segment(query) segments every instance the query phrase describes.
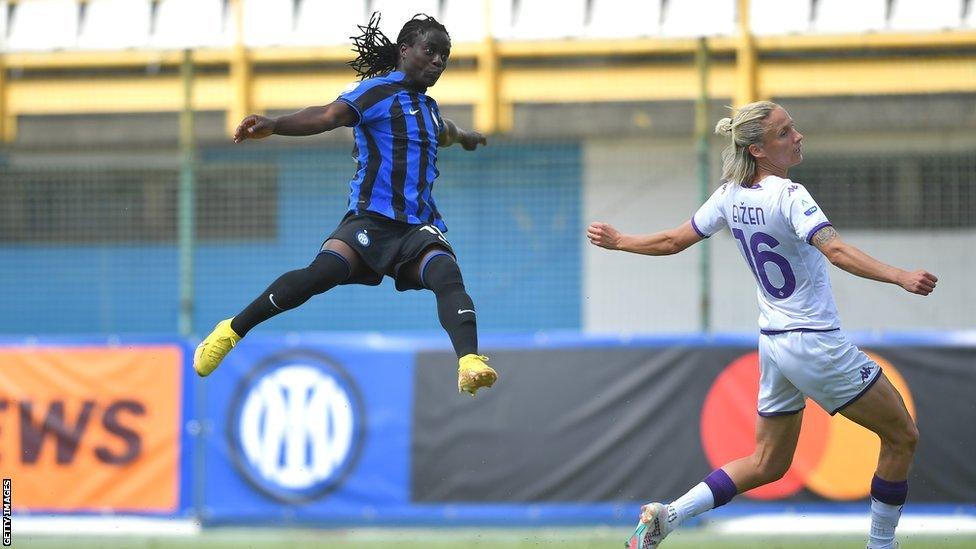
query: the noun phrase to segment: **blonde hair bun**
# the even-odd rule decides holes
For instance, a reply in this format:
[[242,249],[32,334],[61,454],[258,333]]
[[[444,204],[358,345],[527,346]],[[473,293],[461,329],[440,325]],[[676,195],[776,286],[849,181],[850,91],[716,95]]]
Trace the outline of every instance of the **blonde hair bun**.
[[732,135],[732,119],[728,117],[719,120],[715,128],[715,133],[721,135]]

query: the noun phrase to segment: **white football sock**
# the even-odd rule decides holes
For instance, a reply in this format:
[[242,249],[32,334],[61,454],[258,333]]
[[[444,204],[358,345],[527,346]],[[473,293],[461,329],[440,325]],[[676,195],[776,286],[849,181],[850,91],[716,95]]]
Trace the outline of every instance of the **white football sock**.
[[[701,482],[695,486],[685,494],[673,502],[668,505],[670,512],[668,522],[672,524],[672,527],[676,527],[689,518],[694,517],[707,511],[714,507],[714,498],[711,490],[707,484]],[[675,517],[671,521],[671,516]]]
[[903,506],[886,504],[877,500],[872,497],[871,504],[871,524],[868,545],[871,549],[889,549],[894,547],[894,543],[895,531],[900,518]]

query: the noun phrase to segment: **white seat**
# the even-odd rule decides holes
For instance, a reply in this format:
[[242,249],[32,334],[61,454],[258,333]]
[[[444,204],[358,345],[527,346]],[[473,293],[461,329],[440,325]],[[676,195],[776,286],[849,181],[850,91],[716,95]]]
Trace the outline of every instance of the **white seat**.
[[825,33],[853,33],[883,30],[886,25],[886,6],[887,0],[819,0],[817,6],[813,27],[816,32]]
[[556,39],[582,36],[586,14],[587,0],[521,0],[515,12],[510,37],[523,40],[544,39]]
[[18,2],[14,7],[10,21],[7,45],[11,51],[44,51],[73,48],[77,43],[79,12],[79,4],[74,0],[32,0]]
[[8,23],[7,18],[8,8],[8,4],[6,0],[0,0],[0,53],[1,53],[7,50]]
[[351,44],[351,36],[360,34],[357,25],[367,25],[369,15],[366,11],[366,0],[301,0],[299,6],[293,31],[287,41],[294,45],[326,45]]
[[472,42],[478,42],[484,39],[487,31],[486,18],[486,2],[490,10],[491,17],[490,32],[496,38],[506,38],[510,36],[512,26],[513,8],[511,0],[443,0],[441,15],[451,37],[453,43]]
[[736,0],[686,0],[674,1],[667,1],[661,29],[661,33],[666,36],[696,36],[729,35],[735,32]]
[[[889,29],[907,31],[952,29],[960,27],[964,4],[964,0],[895,0],[893,4],[889,24]],[[970,7],[970,12],[974,8]]]
[[222,0],[160,0],[157,6],[155,30],[150,40],[152,46],[160,48],[180,48],[225,46],[230,44],[235,31],[233,23],[224,12],[224,4]]
[[[373,0],[370,9],[375,12],[380,12],[382,16],[380,26],[382,31],[392,42],[396,42],[397,37],[403,25],[415,15],[424,14],[433,17],[443,24],[440,17],[438,0],[412,0],[408,1],[400,0]],[[469,2],[473,6],[476,2]]]
[[249,46],[272,46],[285,44],[294,27],[294,17],[293,2],[284,0],[243,0],[243,43]]
[[151,10],[151,0],[88,0],[78,39],[78,47],[85,49],[116,49],[141,48],[149,46]]
[[630,0],[593,0],[590,19],[584,30],[584,35],[595,38],[624,38],[650,36],[660,33],[661,5],[660,0],[646,0],[634,3]]
[[809,31],[811,25],[812,9],[812,0],[751,0],[750,11],[750,27],[753,33],[759,35],[768,35],[798,33]]

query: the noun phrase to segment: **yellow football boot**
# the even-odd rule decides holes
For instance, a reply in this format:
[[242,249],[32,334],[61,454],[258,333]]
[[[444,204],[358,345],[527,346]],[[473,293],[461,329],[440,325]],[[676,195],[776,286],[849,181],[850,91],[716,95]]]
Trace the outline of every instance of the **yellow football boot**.
[[231,319],[225,319],[217,324],[214,329],[198,346],[194,354],[193,367],[199,376],[204,377],[213,372],[234,346],[240,341],[241,337],[235,333],[231,327]]
[[459,358],[458,377],[458,388],[459,392],[467,392],[474,396],[479,388],[486,387],[490,387],[494,384],[498,377],[497,372],[487,365],[488,357],[481,355],[469,354]]

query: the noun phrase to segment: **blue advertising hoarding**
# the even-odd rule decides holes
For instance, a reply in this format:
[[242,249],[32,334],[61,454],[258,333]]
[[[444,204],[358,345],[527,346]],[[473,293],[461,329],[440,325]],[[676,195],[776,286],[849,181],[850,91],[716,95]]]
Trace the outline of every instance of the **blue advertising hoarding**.
[[409,349],[364,345],[362,340],[341,335],[283,338],[254,336],[240,343],[214,374],[204,380],[205,451],[201,516],[204,521],[371,521],[384,505],[405,505],[408,501],[408,467],[413,354]]
[[[201,380],[190,366],[194,342],[175,338],[76,339],[0,340],[0,347],[20,349],[78,348],[135,349],[172,345],[183,355],[180,409],[179,502],[172,515],[199,517],[204,524],[337,525],[455,525],[628,524],[644,497],[667,498],[706,473],[703,402],[742,354],[755,353],[756,335],[738,335],[626,338],[555,332],[545,334],[484,337],[482,343],[502,375],[497,386],[473,398],[454,392],[455,361],[445,335],[395,337],[376,333],[252,334],[237,346],[215,373]],[[965,490],[976,472],[962,456],[972,455],[976,420],[958,424],[954,439],[944,429],[963,413],[974,419],[965,397],[976,389],[976,375],[971,370],[976,333],[958,332],[951,334],[852,335],[853,340],[886,361],[888,372],[900,371],[922,435],[913,470],[911,512],[974,513]],[[681,423],[686,439],[680,446],[681,477],[672,491],[660,483],[623,482],[618,488],[600,467],[623,471],[629,463],[649,463],[663,446],[654,439],[669,430],[640,421],[646,411],[627,395],[635,391],[652,406],[673,410],[681,398],[688,412],[668,417],[702,417]],[[788,508],[813,512],[866,512],[864,498],[837,498],[809,481],[773,501],[758,501],[745,495],[715,515],[781,511]],[[647,383],[629,383],[613,369],[662,379],[653,368],[664,367],[680,391],[662,386],[656,397]],[[614,435],[614,429],[631,424],[641,426],[638,437]],[[126,419],[140,434],[146,427],[138,416]],[[822,460],[820,475],[836,470],[829,460]],[[873,462],[874,457],[865,453],[860,461]],[[626,398],[609,398],[618,389]]]

